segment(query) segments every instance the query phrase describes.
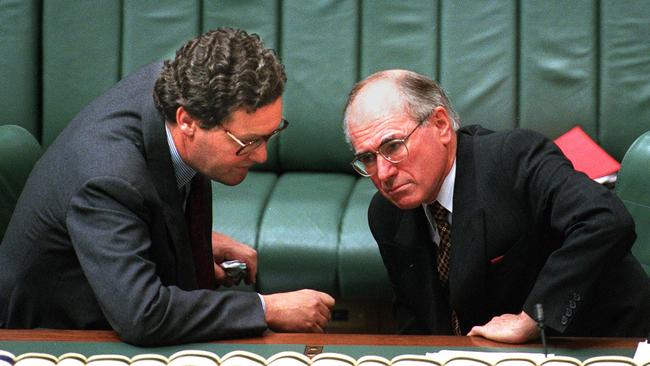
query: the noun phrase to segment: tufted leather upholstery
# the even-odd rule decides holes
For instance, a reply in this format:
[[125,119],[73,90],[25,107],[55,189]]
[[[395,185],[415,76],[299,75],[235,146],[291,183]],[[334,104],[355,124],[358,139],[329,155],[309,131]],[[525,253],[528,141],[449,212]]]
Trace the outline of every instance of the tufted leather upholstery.
[[32,135],[22,127],[15,125],[2,125],[0,128],[0,240],[4,235],[5,230],[9,222],[15,206],[28,176],[37,160],[39,159],[42,151],[40,145]]
[[352,157],[341,132],[342,109],[347,93],[356,81],[382,68],[409,68],[437,79],[448,91],[465,124],[478,123],[495,130],[519,126],[534,129],[554,138],[578,123],[615,158],[620,159],[635,138],[647,129],[650,118],[650,54],[650,3],[644,0],[595,2],[588,0],[514,1],[432,0],[410,1],[300,0],[236,1],[82,1],[7,0],[0,3],[0,81],[0,101],[4,109],[0,124],[18,121],[46,146],[83,106],[136,67],[161,58],[170,58],[186,39],[217,26],[236,26],[259,34],[268,46],[276,49],[285,63],[288,76],[284,113],[292,126],[269,147],[269,161],[250,174],[244,183],[233,188],[214,183],[214,227],[258,248],[260,259],[259,290],[263,292],[301,287],[322,288],[341,298],[387,299],[391,296],[384,269],[366,223],[367,205],[374,189],[369,182],[354,175],[348,163]]

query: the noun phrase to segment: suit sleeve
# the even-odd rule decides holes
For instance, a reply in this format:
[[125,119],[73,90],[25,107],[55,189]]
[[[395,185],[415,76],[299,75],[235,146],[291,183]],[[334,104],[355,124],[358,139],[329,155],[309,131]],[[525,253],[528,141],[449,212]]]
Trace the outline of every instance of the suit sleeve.
[[148,254],[152,245],[149,222],[152,214],[145,200],[136,188],[124,180],[116,177],[99,177],[88,182],[71,199],[66,221],[73,245],[83,270],[108,321],[124,341],[138,345],[159,345],[259,335],[267,328],[259,296],[253,292],[216,291],[204,290],[186,291],[174,286],[164,286],[156,273],[156,265]]
[[592,296],[592,290],[605,269],[621,260],[629,251],[635,239],[634,222],[622,203],[613,192],[594,182],[585,175],[574,170],[570,163],[552,142],[539,134],[528,131],[516,130],[505,140],[502,151],[502,158],[507,168],[515,177],[514,192],[516,196],[524,198],[537,223],[551,231],[551,236],[560,238],[561,246],[551,252],[522,308],[532,317],[536,303],[543,303],[547,325],[561,333],[571,324],[571,317],[564,316],[568,308],[578,313],[584,301]]

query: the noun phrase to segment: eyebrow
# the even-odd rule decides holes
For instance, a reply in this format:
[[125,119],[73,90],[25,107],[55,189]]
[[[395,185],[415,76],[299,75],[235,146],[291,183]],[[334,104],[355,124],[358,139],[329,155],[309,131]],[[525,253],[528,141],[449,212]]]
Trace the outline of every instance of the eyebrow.
[[271,136],[275,133],[279,131],[280,128],[279,127],[267,134],[261,135],[254,134],[250,136],[253,136],[251,137],[245,134],[241,139],[245,142],[249,142],[261,139],[270,137]]
[[364,151],[366,152],[361,152],[354,155],[354,157],[355,159],[366,155],[373,155],[373,153],[369,151]]
[[390,140],[400,139],[393,133],[383,138],[380,143],[379,146],[381,146],[387,142],[392,141]]
[[[399,138],[393,133],[383,138],[380,143],[378,148],[380,147],[387,142],[397,139]],[[363,151],[358,153],[357,153],[353,156],[356,158],[362,156],[366,154],[371,154],[375,152],[373,151]]]
[[248,142],[257,140],[261,138],[262,138],[262,136],[253,134],[254,135],[245,135],[239,138],[244,142]]

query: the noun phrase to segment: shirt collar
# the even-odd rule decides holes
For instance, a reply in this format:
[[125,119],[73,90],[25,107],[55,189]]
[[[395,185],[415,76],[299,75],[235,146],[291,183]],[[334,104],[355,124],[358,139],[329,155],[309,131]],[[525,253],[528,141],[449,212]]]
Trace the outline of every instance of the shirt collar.
[[[450,170],[448,174],[445,178],[436,199],[441,205],[451,213],[453,212],[453,198],[455,181],[456,169],[456,161],[454,157],[454,161]],[[427,206],[434,202],[429,203],[422,203],[423,208],[427,211]]]
[[454,161],[450,170],[450,171],[444,180],[439,193],[436,199],[443,207],[447,209],[450,213],[453,212],[453,199],[454,189],[456,170],[456,161],[454,157]]
[[189,166],[183,161],[178,152],[170,132],[166,124],[165,123],[165,127],[168,145],[170,150],[171,157],[174,170],[177,182],[177,189],[183,187],[190,182],[196,173],[196,171]]

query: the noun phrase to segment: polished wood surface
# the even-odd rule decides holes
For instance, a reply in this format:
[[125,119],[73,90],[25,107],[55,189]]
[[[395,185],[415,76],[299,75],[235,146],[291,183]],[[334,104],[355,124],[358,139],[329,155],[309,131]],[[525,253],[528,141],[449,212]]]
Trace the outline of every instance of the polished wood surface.
[[[494,347],[504,347],[513,348],[520,347],[537,348],[542,346],[536,343],[530,343],[519,345],[506,344],[487,340],[479,337],[432,336],[352,334],[313,334],[291,333],[277,333],[269,332],[261,337],[215,341],[210,343],[263,344],[295,344],[318,345],[372,345],[405,346]],[[0,341],[39,341],[62,342],[119,342],[120,340],[115,332],[109,331],[54,330],[0,330]],[[642,339],[636,338],[549,338],[549,345],[571,349],[608,348],[634,349]]]

